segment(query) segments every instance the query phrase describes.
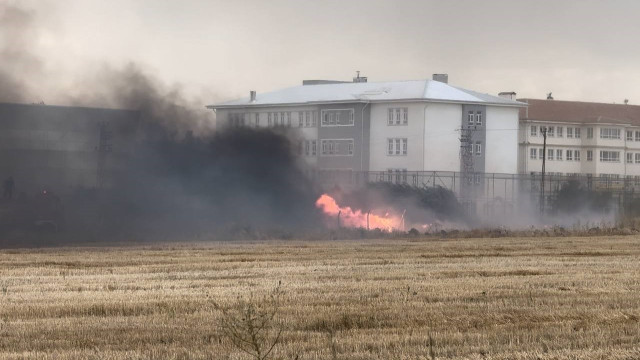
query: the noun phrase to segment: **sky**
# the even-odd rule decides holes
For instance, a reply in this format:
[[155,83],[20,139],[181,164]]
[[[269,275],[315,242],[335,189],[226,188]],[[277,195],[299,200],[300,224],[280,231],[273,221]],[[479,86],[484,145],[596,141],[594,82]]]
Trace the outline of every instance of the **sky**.
[[520,97],[543,98],[551,91],[555,99],[622,103],[627,98],[631,104],[640,104],[640,47],[636,45],[640,30],[640,0],[525,1],[509,0],[388,1],[384,0],[351,1],[293,0],[249,1],[189,0],[40,0],[0,0],[30,9],[36,16],[36,28],[29,39],[31,50],[41,59],[46,75],[42,77],[41,97],[45,101],[71,85],[76,77],[85,76],[101,66],[122,66],[134,62],[167,84],[179,88],[205,105],[248,95],[249,90],[265,92],[301,84],[302,79],[350,80],[358,70],[371,81],[405,80],[431,78],[432,73],[448,73],[450,84],[490,94],[514,90]]

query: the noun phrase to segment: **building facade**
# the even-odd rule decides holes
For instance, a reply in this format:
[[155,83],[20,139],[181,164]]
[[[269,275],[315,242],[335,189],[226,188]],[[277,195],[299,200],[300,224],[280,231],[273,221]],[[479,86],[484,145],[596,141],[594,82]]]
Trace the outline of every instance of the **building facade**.
[[[539,174],[542,168],[542,159],[546,158],[545,164],[546,174],[568,176],[582,174],[595,177],[602,177],[615,179],[626,178],[640,179],[640,106],[621,104],[611,104],[554,100],[520,99],[529,106],[520,110],[519,155],[519,172],[525,174]],[[543,151],[543,133],[546,129],[547,136],[546,152]]]
[[518,169],[518,111],[523,104],[511,99],[483,94],[449,85],[444,77],[433,77],[442,81],[430,80],[383,82],[367,82],[355,77],[354,82],[304,81],[303,85],[263,94],[252,93],[246,98],[208,106],[216,112],[217,126],[287,127],[298,134],[300,153],[308,165],[322,176],[338,179],[353,178],[354,174],[377,172],[406,180],[409,173],[430,171],[445,172],[502,173],[514,174]]

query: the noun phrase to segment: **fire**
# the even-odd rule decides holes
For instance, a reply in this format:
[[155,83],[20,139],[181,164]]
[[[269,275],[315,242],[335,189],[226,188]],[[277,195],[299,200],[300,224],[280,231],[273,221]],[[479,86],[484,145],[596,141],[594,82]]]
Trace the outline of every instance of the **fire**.
[[401,228],[403,224],[403,217],[391,215],[389,212],[386,212],[384,217],[369,213],[368,223],[367,220],[367,214],[361,210],[354,210],[350,207],[341,207],[337,204],[336,200],[327,194],[322,194],[316,202],[316,207],[322,210],[324,214],[335,218],[340,217],[340,225],[343,226],[357,228],[367,228],[372,229],[379,228],[387,231],[391,231],[395,228]]

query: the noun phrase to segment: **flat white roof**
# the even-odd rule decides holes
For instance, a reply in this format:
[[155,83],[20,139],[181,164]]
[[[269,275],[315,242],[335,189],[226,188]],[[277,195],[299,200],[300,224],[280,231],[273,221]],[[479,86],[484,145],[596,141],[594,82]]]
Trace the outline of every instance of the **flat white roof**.
[[230,107],[263,106],[322,103],[347,102],[372,102],[405,101],[409,100],[420,101],[466,103],[523,107],[527,104],[496,96],[484,94],[450,85],[445,83],[432,80],[412,80],[406,81],[355,83],[320,84],[316,85],[303,85],[287,88],[265,93],[258,93],[255,101],[251,102],[249,97],[234,100],[207,106],[212,109]]

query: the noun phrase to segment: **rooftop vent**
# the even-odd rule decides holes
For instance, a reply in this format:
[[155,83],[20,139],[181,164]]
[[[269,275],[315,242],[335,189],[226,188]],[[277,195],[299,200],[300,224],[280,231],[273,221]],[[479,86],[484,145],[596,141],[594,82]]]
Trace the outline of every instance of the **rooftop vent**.
[[255,102],[256,100],[256,91],[252,90],[250,92],[250,102]]
[[448,84],[448,74],[433,74],[432,79],[435,81],[441,82],[447,84]]
[[498,95],[503,98],[511,100],[516,100],[516,92],[500,92]]
[[353,82],[356,83],[366,83],[367,81],[367,77],[361,77],[360,75],[360,71],[357,71],[357,76],[353,78]]

